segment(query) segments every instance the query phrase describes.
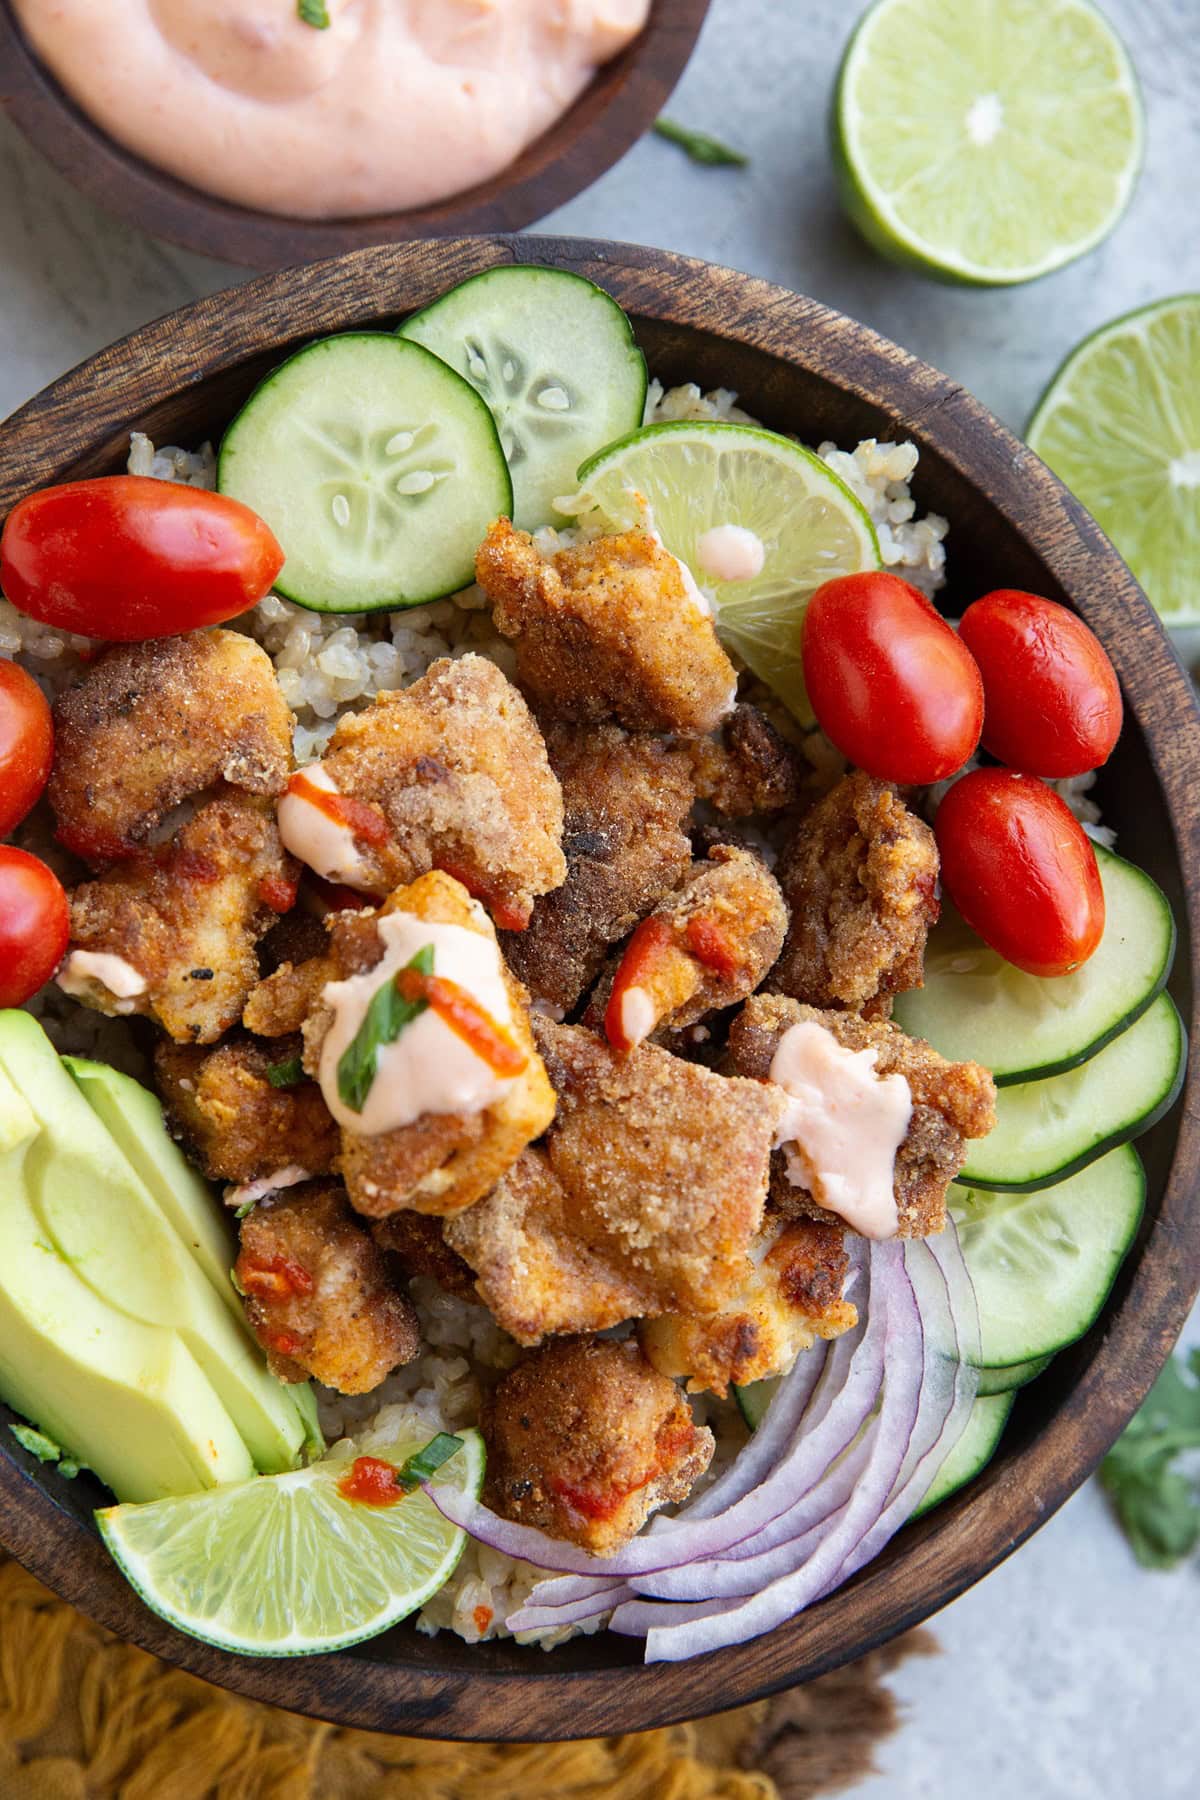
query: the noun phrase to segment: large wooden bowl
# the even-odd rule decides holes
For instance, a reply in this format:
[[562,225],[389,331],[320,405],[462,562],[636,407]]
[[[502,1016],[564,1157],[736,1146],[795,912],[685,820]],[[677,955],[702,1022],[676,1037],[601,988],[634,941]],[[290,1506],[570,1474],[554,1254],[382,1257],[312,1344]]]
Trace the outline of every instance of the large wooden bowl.
[[[1182,934],[1173,992],[1191,1019],[1200,889],[1200,725],[1188,684],[1140,590],[1110,544],[1054,477],[964,390],[858,324],[805,299],[730,271],[651,250],[550,238],[445,242],[366,251],[313,269],[263,278],[154,323],[54,384],[0,429],[0,515],[29,488],[122,467],[131,426],[185,446],[217,433],[263,372],[315,333],[390,322],[471,272],[520,258],[579,270],[606,285],[633,315],[652,370],[665,381],[733,386],[751,413],[806,440],[913,437],[921,448],[917,499],[950,517],[951,609],[997,583],[1068,599],[1100,634],[1117,666],[1129,705],[1125,734],[1103,780],[1102,800],[1125,853],[1150,870],[1173,901]],[[1035,1530],[1083,1481],[1133,1413],[1166,1357],[1200,1283],[1198,1073],[1193,1067],[1182,1103],[1144,1140],[1150,1197],[1143,1229],[1098,1325],[1019,1398],[1000,1456],[968,1490],[905,1532],[848,1586],[768,1637],[691,1662],[640,1667],[636,1645],[602,1633],[549,1653],[499,1642],[473,1649],[446,1633],[431,1639],[406,1626],[340,1656],[279,1661],[234,1659],[177,1634],[143,1608],[105,1555],[89,1515],[101,1492],[84,1477],[68,1486],[18,1452],[0,1453],[0,1538],[33,1572],[115,1631],[203,1676],[257,1698],[355,1725],[423,1735],[480,1739],[564,1738],[645,1728],[731,1706],[821,1674],[923,1619],[977,1581]]]
[[411,210],[351,218],[312,220],[267,213],[210,195],[156,167],[112,139],[79,108],[37,58],[18,27],[8,0],[0,0],[0,107],[63,176],[98,205],[150,233],[192,250],[259,270],[314,261],[371,245],[470,233],[517,231],[573,198],[617,162],[652,125],[678,81],[695,46],[711,0],[654,0],[649,22],[638,38],[600,71],[574,106],[500,174],[444,201]]

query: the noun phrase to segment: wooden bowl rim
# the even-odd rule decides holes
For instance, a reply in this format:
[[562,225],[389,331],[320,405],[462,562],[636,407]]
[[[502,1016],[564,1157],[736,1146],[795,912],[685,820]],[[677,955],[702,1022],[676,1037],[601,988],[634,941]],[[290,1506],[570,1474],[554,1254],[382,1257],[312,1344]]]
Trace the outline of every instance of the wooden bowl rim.
[[75,104],[27,43],[8,0],[0,0],[0,104],[25,136],[66,180],[107,212],[182,248],[255,269],[268,270],[327,258],[372,245],[447,236],[517,231],[575,197],[614,165],[652,125],[682,75],[703,27],[711,0],[656,0],[643,32],[599,71],[572,108],[497,175],[464,192],[424,207],[352,218],[306,220],[241,206],[189,185],[120,144]]
[[[1133,577],[1090,517],[1050,472],[965,390],[865,327],[812,301],[733,270],[642,247],[560,238],[482,239],[369,249],[294,276],[271,274],[154,322],[54,382],[0,428],[0,516],[24,492],[65,476],[87,451],[111,444],[157,402],[264,351],[286,351],[300,338],[381,317],[381,296],[399,295],[418,306],[469,273],[516,260],[574,269],[604,284],[633,315],[716,336],[791,363],[888,414],[900,436],[917,436],[982,493],[1036,553],[1107,642],[1164,793],[1186,895],[1195,1036],[1200,1000],[1200,720],[1189,683]],[[373,1659],[371,1643],[342,1656],[278,1661],[232,1657],[178,1634],[142,1607],[92,1535],[6,1453],[0,1457],[0,1540],[33,1573],[109,1628],[174,1663],[255,1699],[363,1728],[456,1739],[549,1740],[645,1729],[741,1704],[826,1672],[929,1616],[993,1568],[1051,1515],[1086,1478],[1136,1409],[1169,1353],[1200,1285],[1200,1240],[1192,1198],[1200,1171],[1200,1069],[1190,1068],[1171,1167],[1128,1291],[1063,1404],[1027,1446],[1002,1455],[967,1493],[908,1528],[895,1566],[871,1565],[830,1599],[753,1643],[684,1663],[563,1670],[544,1652],[530,1649],[527,1668],[440,1671]],[[190,342],[187,373],[171,384],[181,338]]]

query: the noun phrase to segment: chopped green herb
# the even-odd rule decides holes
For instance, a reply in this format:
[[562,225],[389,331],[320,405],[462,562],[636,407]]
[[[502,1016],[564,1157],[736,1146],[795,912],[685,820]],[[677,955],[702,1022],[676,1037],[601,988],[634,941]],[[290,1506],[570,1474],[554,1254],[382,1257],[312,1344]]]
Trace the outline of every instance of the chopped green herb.
[[328,29],[331,23],[325,0],[298,0],[297,10],[300,20],[306,24],[317,29]]
[[304,1072],[302,1060],[297,1056],[269,1066],[267,1070],[267,1076],[270,1083],[274,1088],[283,1089],[297,1085],[304,1080]]
[[689,129],[661,116],[652,127],[655,134],[681,147],[693,161],[708,166],[724,166],[743,167],[749,164],[748,156],[707,134]]
[[230,1281],[235,1291],[242,1297],[246,1298],[246,1291],[242,1285],[237,1274],[236,1267],[230,1269]]
[[72,1459],[63,1457],[57,1465],[57,1472],[63,1479],[74,1480],[80,1472],[81,1465]]
[[234,1216],[236,1220],[240,1221],[249,1215],[254,1209],[258,1203],[258,1198],[253,1198],[244,1202],[242,1205],[235,1209]]
[[[376,1076],[380,1050],[397,1039],[405,1028],[427,1009],[426,1000],[407,1001],[401,998],[394,979],[389,979],[375,992],[358,1032],[338,1063],[338,1090],[343,1103],[355,1112],[362,1113]],[[422,947],[405,967],[427,975],[432,974],[434,965],[434,946],[430,944]]]
[[1142,1407],[1103,1463],[1099,1475],[1138,1560],[1147,1567],[1170,1568],[1187,1558],[1200,1543],[1200,1472],[1186,1472],[1174,1465],[1185,1452],[1200,1450],[1200,1348],[1193,1348],[1185,1361],[1177,1357],[1166,1365]]
[[62,1448],[50,1437],[29,1425],[10,1425],[9,1429],[20,1445],[28,1452],[44,1463],[58,1463],[63,1455]]
[[396,1472],[397,1485],[407,1492],[412,1492],[430,1477],[462,1448],[463,1440],[454,1434],[438,1433],[428,1444],[408,1458]]

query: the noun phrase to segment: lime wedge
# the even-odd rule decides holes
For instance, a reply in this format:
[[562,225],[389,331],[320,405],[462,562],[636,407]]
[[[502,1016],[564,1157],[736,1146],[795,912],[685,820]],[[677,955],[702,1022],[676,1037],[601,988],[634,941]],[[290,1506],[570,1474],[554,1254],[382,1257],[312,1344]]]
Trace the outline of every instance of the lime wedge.
[[1128,314],[1099,329],[1071,352],[1040,400],[1026,432],[1029,445],[1053,469],[1094,517],[1122,554],[1165,623],[1174,626],[1200,623],[1200,294],[1167,299]]
[[1129,200],[1143,154],[1143,117],[1135,73],[1119,38],[1089,0],[878,0],[859,25],[845,52],[833,100],[834,150],[844,205],[866,239],[889,258],[955,284],[1003,285],[1032,280],[1084,254],[1109,234]]
[[[721,422],[671,422],[649,426],[617,442],[585,463],[578,473],[583,498],[593,509],[582,517],[616,531],[643,524],[658,532],[667,550],[684,562],[713,598],[718,633],[725,646],[776,693],[804,723],[811,723],[800,658],[801,626],[810,595],[828,578],[881,566],[878,542],[866,509],[818,456],[787,438],[761,429]],[[754,536],[761,547],[762,565],[758,574],[734,580],[716,580],[700,542],[707,534],[730,525]]]
[[[465,1533],[449,1524],[422,1490],[416,1490],[391,1505],[377,1506],[346,1499],[337,1488],[356,1452],[344,1443],[329,1457],[302,1470],[219,1486],[201,1493],[142,1504],[117,1505],[96,1514],[105,1543],[128,1580],[148,1606],[182,1632],[234,1653],[281,1657],[334,1651],[378,1634],[419,1608],[452,1574],[465,1544]],[[438,1470],[432,1481],[478,1496],[486,1457],[478,1431],[462,1431],[463,1446]],[[398,1466],[430,1441],[426,1431],[379,1448],[372,1443],[370,1453]]]

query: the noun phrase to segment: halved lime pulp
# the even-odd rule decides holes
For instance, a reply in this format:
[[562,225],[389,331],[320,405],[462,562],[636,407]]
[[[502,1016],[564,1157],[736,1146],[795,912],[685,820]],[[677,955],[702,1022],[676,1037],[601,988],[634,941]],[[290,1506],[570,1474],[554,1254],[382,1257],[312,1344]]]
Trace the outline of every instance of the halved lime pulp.
[[[334,1651],[378,1634],[419,1608],[454,1572],[466,1535],[448,1522],[419,1488],[391,1505],[376,1506],[345,1498],[338,1486],[357,1452],[343,1443],[329,1457],[298,1471],[219,1486],[201,1493],[142,1504],[118,1505],[98,1512],[97,1519],[107,1547],[142,1600],[177,1629],[230,1652],[276,1657]],[[462,1446],[438,1471],[432,1482],[478,1495],[486,1456],[478,1431],[461,1431]],[[430,1440],[426,1432],[378,1447],[372,1442],[369,1453],[398,1466]]]
[[832,125],[838,175],[846,208],[869,242],[889,257],[950,282],[1000,286],[1034,279],[1087,252],[1110,232],[1130,198],[1143,156],[1143,116],[1136,76],[1120,39],[1090,0],[877,0],[848,44],[835,90]]
[[1110,322],[1083,341],[1066,359],[1038,404],[1027,430],[1028,441],[1092,514],[1122,554],[1165,623],[1176,626],[1200,623],[1200,293],[1163,300]]
[[[592,508],[581,516],[615,531],[648,524],[713,597],[717,631],[723,642],[806,723],[812,722],[801,667],[801,629],[808,602],[816,588],[832,577],[880,567],[879,545],[870,518],[858,499],[816,454],[775,433],[730,422],[668,422],[643,428],[590,459],[579,471],[580,488]],[[702,539],[728,525],[752,536],[762,553],[757,575],[718,580],[706,563]]]

